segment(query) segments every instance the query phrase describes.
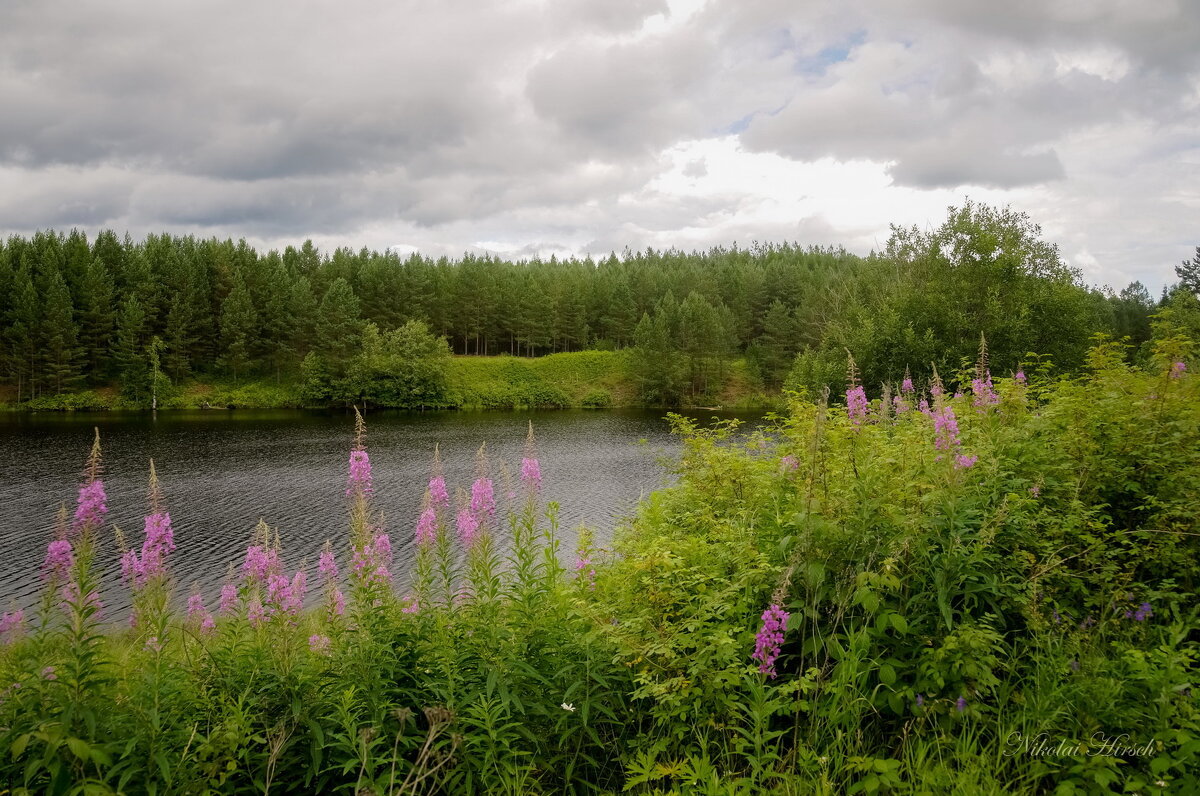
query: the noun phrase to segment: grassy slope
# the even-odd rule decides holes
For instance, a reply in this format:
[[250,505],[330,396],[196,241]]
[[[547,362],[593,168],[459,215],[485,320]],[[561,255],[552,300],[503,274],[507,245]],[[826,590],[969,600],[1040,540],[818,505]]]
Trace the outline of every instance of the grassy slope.
[[[628,368],[629,351],[581,351],[531,358],[504,356],[453,356],[447,376],[450,408],[495,409],[542,407],[629,407],[642,405]],[[303,406],[297,382],[267,378],[259,380],[196,382],[185,384],[160,397],[159,407],[165,409],[234,408],[294,408]],[[719,395],[703,403],[735,408],[771,407],[779,397],[763,391],[749,372],[745,360],[734,361]],[[123,400],[114,386],[40,398],[22,405],[22,409],[50,411],[139,409]],[[0,391],[0,409],[15,410],[15,390]]]

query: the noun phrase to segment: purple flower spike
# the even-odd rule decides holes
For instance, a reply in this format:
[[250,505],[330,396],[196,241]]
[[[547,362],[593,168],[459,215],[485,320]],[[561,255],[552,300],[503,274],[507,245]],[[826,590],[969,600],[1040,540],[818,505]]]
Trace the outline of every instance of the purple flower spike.
[[416,529],[416,540],[419,545],[423,546],[431,544],[436,540],[436,529],[437,523],[436,512],[432,505],[428,505],[422,512],[418,521]]
[[539,460],[536,458],[529,458],[527,457],[522,459],[521,474],[521,479],[523,484],[532,491],[536,491],[540,488],[542,476],[541,476]]
[[239,598],[237,585],[233,583],[227,583],[222,586],[218,612],[223,615],[233,614],[237,609]]
[[80,487],[75,515],[71,528],[74,533],[78,533],[87,528],[95,528],[101,525],[107,512],[105,487],[102,480],[96,479]]
[[965,712],[967,705],[967,701],[965,696],[960,696],[956,702],[956,710],[960,713]]
[[1180,360],[1172,364],[1170,372],[1170,377],[1173,379],[1179,379],[1186,371],[1186,364]]
[[445,478],[439,475],[431,479],[429,483],[429,490],[431,503],[434,508],[450,508],[450,499],[446,485]]
[[1133,613],[1132,618],[1136,621],[1143,621],[1154,615],[1149,602],[1143,602]]
[[866,420],[868,412],[868,401],[866,397],[864,388],[861,386],[855,386],[846,392],[847,408],[847,413],[849,418],[855,425],[859,425]]
[[473,484],[470,508],[472,512],[481,524],[490,518],[494,518],[496,511],[493,483],[490,478],[477,478]]
[[71,543],[65,539],[60,539],[48,543],[46,556],[42,565],[42,579],[66,579],[69,575],[71,568],[75,565]]
[[784,640],[784,635],[789,614],[777,604],[771,604],[762,616],[762,625],[756,636],[756,646],[751,658],[760,662],[759,671],[773,678],[777,675],[775,664]]
[[348,483],[346,491],[347,496],[358,494],[368,497],[373,493],[371,467],[368,454],[365,450],[355,450],[350,453]]
[[463,509],[458,512],[456,520],[458,533],[460,541],[465,548],[470,549],[473,545],[477,536],[479,526],[479,522],[474,513],[469,509]]

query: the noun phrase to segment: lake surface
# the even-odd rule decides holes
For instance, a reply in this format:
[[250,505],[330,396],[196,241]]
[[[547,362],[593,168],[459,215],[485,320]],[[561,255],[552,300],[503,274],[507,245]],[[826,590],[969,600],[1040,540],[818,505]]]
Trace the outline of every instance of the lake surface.
[[[354,425],[353,414],[239,410],[192,412],[0,415],[0,609],[34,606],[40,587],[38,571],[53,530],[55,512],[63,502],[73,514],[78,486],[95,427],[100,429],[109,512],[99,564],[104,572],[106,614],[122,613],[129,600],[119,584],[118,554],[111,528],[119,525],[133,546],[141,544],[149,459],[153,458],[173,523],[177,548],[170,560],[181,593],[198,584],[211,607],[230,564],[238,568],[259,517],[278,530],[287,567],[307,566],[313,583],[318,552],[327,537],[343,552],[347,529],[346,477]],[[680,450],[661,411],[635,410],[538,412],[381,412],[368,415],[367,446],[371,457],[376,499],[396,551],[398,577],[407,572],[413,549],[413,531],[437,444],[450,488],[470,488],[476,451],[485,442],[498,488],[502,462],[517,476],[528,422],[534,425],[546,499],[560,502],[564,550],[574,549],[575,531],[582,522],[595,530],[600,544],[609,541],[614,526],[647,494],[669,482],[664,461]],[[700,412],[694,417],[734,417],[730,413]],[[755,421],[762,415],[741,414],[740,418]]]

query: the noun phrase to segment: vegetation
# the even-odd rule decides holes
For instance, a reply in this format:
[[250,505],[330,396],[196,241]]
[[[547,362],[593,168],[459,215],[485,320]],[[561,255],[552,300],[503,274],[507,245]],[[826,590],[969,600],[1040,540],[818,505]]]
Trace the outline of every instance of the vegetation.
[[555,505],[539,505],[540,470],[531,430],[517,485],[498,488],[481,449],[474,483],[452,497],[436,457],[413,542],[416,559],[408,573],[396,571],[391,537],[376,530],[376,497],[361,418],[349,463],[347,533],[319,553],[316,570],[284,571],[279,532],[262,525],[219,595],[180,593],[172,576],[169,501],[152,468],[144,540],[118,540],[134,617],[106,616],[96,596],[96,561],[107,546],[106,503],[96,440],[73,519],[63,510],[45,561],[42,609],[0,617],[0,779],[15,792],[676,793],[1191,793],[1200,790],[1200,703],[1195,688],[1200,642],[1200,528],[1193,500],[1200,491],[1200,388],[1190,342],[1169,312],[1157,320],[1146,365],[1131,365],[1122,343],[1101,341],[1088,352],[1083,376],[1048,379],[1033,371],[993,380],[985,344],[974,366],[951,378],[903,379],[870,401],[851,366],[845,408],[796,396],[774,425],[735,444],[732,424],[704,432],[678,418],[685,443],[677,486],[654,494],[605,551],[584,531],[571,566],[561,565]]
[[[173,389],[186,393],[192,383],[249,382],[297,385],[289,394],[306,405],[362,403],[404,407],[575,403],[552,390],[526,393],[519,380],[507,386],[511,399],[493,391],[455,393],[450,354],[529,358],[564,352],[626,350],[633,397],[606,386],[615,403],[704,405],[719,401],[731,377],[744,385],[742,392],[776,394],[785,385],[842,392],[844,350],[853,350],[870,393],[909,370],[917,378],[954,370],[970,359],[981,331],[990,339],[997,373],[1012,373],[1035,352],[1065,373],[1082,368],[1087,342],[1094,332],[1128,340],[1146,358],[1150,315],[1170,305],[1200,326],[1194,261],[1177,268],[1181,282],[1156,303],[1138,282],[1115,294],[1087,288],[1025,215],[967,202],[934,231],[895,228],[884,251],[864,258],[833,249],[763,246],[692,253],[647,251],[593,260],[513,262],[467,256],[457,261],[344,249],[323,256],[310,244],[262,253],[240,242],[153,235],[138,243],[104,231],[91,241],[80,231],[11,238],[0,246],[0,381],[14,405],[56,406],[60,396],[115,388],[126,405],[147,406]],[[93,402],[94,397],[65,399],[64,405]],[[507,362],[503,367],[523,378],[523,369]],[[588,403],[604,405],[602,392]]]

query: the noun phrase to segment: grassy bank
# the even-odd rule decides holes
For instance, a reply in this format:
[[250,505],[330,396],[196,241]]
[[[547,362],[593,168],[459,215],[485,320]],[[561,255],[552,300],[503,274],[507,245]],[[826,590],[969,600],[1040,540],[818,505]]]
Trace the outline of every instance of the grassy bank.
[[[620,408],[645,406],[629,369],[629,351],[586,351],[555,354],[536,358],[457,356],[450,358],[446,374],[447,387],[443,408],[468,409],[578,408]],[[270,379],[196,381],[164,388],[159,398],[159,409],[227,409],[317,408],[305,403],[300,383],[290,378]],[[149,408],[146,401],[128,401],[115,385],[43,397],[17,405],[15,389],[0,390],[0,409],[11,411],[81,411],[134,410]],[[718,406],[731,409],[772,408],[780,405],[780,395],[763,390],[744,359],[733,360],[724,383],[716,394],[693,401],[696,406]]]
[[[183,590],[172,580],[169,502],[152,479],[144,540],[123,555],[135,616],[107,616],[90,596],[98,557],[112,556],[97,449],[71,522],[63,510],[58,538],[47,549],[43,608],[37,616],[0,616],[0,784],[20,793],[358,793],[667,794],[1200,793],[1200,519],[1200,387],[1178,339],[1162,341],[1152,370],[1133,370],[1113,344],[1092,351],[1088,376],[1054,383],[979,377],[968,394],[951,397],[935,384],[898,389],[895,403],[868,402],[853,388],[846,408],[796,401],[774,428],[737,444],[729,428],[700,431],[679,420],[685,443],[677,486],[653,494],[607,551],[582,536],[572,566],[561,566],[555,507],[538,501],[540,474],[532,437],[510,488],[493,484],[483,452],[457,506],[435,462],[421,516],[400,523],[415,534],[416,561],[407,573],[396,572],[361,432],[350,456],[346,526],[324,550],[293,551],[317,565],[285,572],[280,547],[289,530],[260,527],[218,595]],[[310,585],[321,594],[314,608],[302,609]]]

